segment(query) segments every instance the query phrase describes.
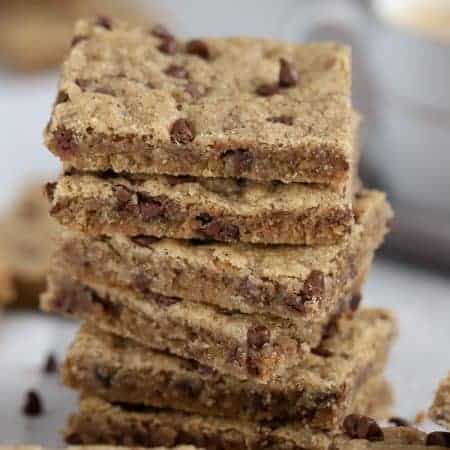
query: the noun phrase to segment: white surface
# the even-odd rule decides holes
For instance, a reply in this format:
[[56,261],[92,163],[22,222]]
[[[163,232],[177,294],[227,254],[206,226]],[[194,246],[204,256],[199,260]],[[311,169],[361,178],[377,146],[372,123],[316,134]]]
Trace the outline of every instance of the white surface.
[[[428,408],[435,388],[450,367],[449,346],[450,340],[450,280],[384,261],[377,263],[366,287],[365,305],[390,307],[398,313],[400,324],[400,335],[393,351],[387,375],[394,385],[397,398],[395,413],[402,417],[413,419],[418,411]],[[74,323],[37,314],[16,314],[7,315],[0,329],[0,356],[3,369],[0,373],[0,443],[35,443],[54,446],[62,444],[57,430],[63,429],[68,413],[76,409],[76,395],[61,386],[55,375],[45,375],[41,373],[41,367],[49,352],[56,352],[61,360],[76,328]],[[36,389],[41,392],[46,412],[41,418],[25,419],[21,413],[24,395],[27,389]]]
[[[428,407],[434,387],[450,367],[450,281],[427,273],[388,263],[378,263],[367,285],[367,304],[390,307],[396,310],[400,318],[401,334],[393,353],[389,373],[398,395],[396,413],[412,419],[418,410]],[[0,372],[0,444],[13,443],[34,443],[59,446],[58,430],[62,428],[69,411],[76,407],[75,395],[64,389],[55,376],[41,375],[40,368],[49,351],[56,351],[61,359],[76,327],[73,323],[39,315],[7,314],[0,326],[0,359],[2,366]],[[24,78],[0,73],[0,165],[2,185],[0,192],[0,209],[11,201],[21,183],[31,175],[40,175],[46,178],[57,172],[59,165],[53,157],[43,149],[41,134],[48,117],[55,90],[56,76],[51,74],[38,77]],[[200,22],[193,9],[185,8],[180,28],[187,34],[210,34],[241,33],[257,35],[277,35],[288,11],[273,7],[273,14],[251,14],[276,3],[267,1],[245,2],[231,23],[223,20],[223,15],[232,14],[233,2],[210,3],[202,0],[204,11],[212,20]],[[46,412],[42,418],[26,419],[20,413],[25,390],[35,388],[42,392]],[[294,8],[295,1],[288,1],[289,8]],[[250,16],[252,25],[250,30],[246,25]]]

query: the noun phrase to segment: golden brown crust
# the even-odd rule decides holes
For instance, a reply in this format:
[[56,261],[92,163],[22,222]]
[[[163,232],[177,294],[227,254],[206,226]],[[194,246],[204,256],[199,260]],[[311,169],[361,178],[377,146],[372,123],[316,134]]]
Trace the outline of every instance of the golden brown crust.
[[[204,39],[201,44],[207,48],[208,58],[189,48],[191,44],[164,37],[146,27],[131,27],[115,21],[107,30],[94,21],[80,21],[76,27],[77,42],[64,66],[57,103],[45,135],[49,149],[78,169],[135,173],[160,173],[209,177],[241,177],[264,181],[273,180],[325,183],[341,188],[350,184],[354,155],[354,124],[350,98],[350,53],[348,48],[332,43],[302,45],[283,43],[271,40],[246,38]],[[286,83],[281,61],[285,61],[300,78],[294,83]],[[259,87],[279,83],[272,96],[260,95]]]

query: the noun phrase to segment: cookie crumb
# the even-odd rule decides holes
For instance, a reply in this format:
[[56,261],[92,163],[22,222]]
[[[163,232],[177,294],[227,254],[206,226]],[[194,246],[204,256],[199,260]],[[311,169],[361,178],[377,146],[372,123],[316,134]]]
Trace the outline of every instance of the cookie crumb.
[[43,414],[43,407],[41,398],[37,391],[33,390],[29,390],[25,396],[25,401],[23,406],[22,411],[25,416],[34,417],[39,416]]

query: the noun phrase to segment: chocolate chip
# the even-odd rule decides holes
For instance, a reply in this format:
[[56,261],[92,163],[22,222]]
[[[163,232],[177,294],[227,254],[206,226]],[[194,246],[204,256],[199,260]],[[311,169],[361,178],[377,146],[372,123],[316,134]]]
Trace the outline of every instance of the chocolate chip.
[[405,419],[398,417],[392,417],[390,418],[389,418],[388,422],[398,427],[407,427],[411,426],[410,422]]
[[185,145],[193,141],[195,137],[194,127],[192,123],[186,119],[177,119],[173,124],[170,131],[171,139],[172,143],[178,144]]
[[63,91],[59,91],[57,95],[57,97],[55,103],[56,105],[68,102],[69,101],[69,97],[67,93]]
[[74,36],[71,42],[71,46],[72,48],[74,47],[79,43],[88,39],[86,36]]
[[55,140],[59,150],[64,153],[69,153],[73,152],[76,148],[76,144],[74,135],[72,131],[64,127],[59,127],[53,132],[53,136]]
[[202,58],[207,60],[210,59],[210,54],[209,49],[207,45],[204,41],[195,39],[197,40],[192,40],[187,43],[186,48],[187,53],[196,55]]
[[58,366],[57,360],[55,355],[51,352],[47,357],[47,358],[43,367],[42,370],[45,374],[52,374],[56,372],[57,372]]
[[234,174],[238,178],[242,173],[251,169],[254,159],[253,154],[249,150],[241,149],[235,150],[228,150],[221,156],[227,161],[231,161]]
[[161,38],[173,38],[173,36],[168,30],[166,27],[160,24],[158,24],[154,26],[151,32],[154,36]]
[[107,389],[111,388],[112,384],[112,377],[108,370],[103,367],[96,367],[94,370],[94,376],[96,380],[100,382],[103,387],[103,388]]
[[256,350],[261,350],[265,344],[270,343],[270,330],[264,326],[260,325],[256,325],[248,329],[247,334],[247,343],[249,348]]
[[194,399],[198,398],[202,391],[204,386],[202,381],[197,379],[185,379],[187,380],[182,380],[176,383],[176,388],[180,390],[186,394],[190,398]]
[[369,417],[356,414],[351,414],[344,419],[343,426],[345,431],[351,438],[358,439],[365,439],[369,441],[384,441],[384,435],[382,430],[376,422],[376,421]]
[[325,281],[323,272],[317,270],[313,270],[309,275],[305,281],[302,293],[305,301],[320,301],[323,297],[324,292],[325,288]]
[[151,283],[152,280],[149,276],[142,272],[139,273],[139,274],[135,276],[134,281],[134,287],[141,293],[145,294],[151,291],[149,287]]
[[213,221],[202,228],[202,232],[206,235],[211,238],[219,241],[232,242],[238,241],[240,237],[240,232],[239,228],[235,225],[231,224],[220,223],[219,221]]
[[40,396],[37,391],[31,390],[26,393],[25,397],[25,401],[22,410],[23,414],[27,416],[33,417],[40,416],[43,412],[43,407],[42,402]]
[[256,93],[261,96],[266,97],[272,96],[278,93],[279,91],[279,87],[275,84],[262,84],[256,89]]
[[259,376],[261,372],[260,364],[259,363],[259,359],[254,355],[249,354],[246,359],[246,365],[248,373],[252,375],[253,376]]
[[205,225],[212,222],[213,218],[207,213],[200,213],[200,214],[196,216],[196,220],[200,222],[203,225]]
[[155,302],[159,305],[165,307],[169,307],[179,303],[182,301],[180,298],[164,296],[165,295],[155,295]]
[[56,189],[57,183],[55,182],[51,182],[53,183],[47,183],[44,187],[45,194],[48,200],[51,202],[54,200],[54,194]]
[[141,247],[149,247],[154,243],[160,240],[161,239],[151,236],[143,235],[139,235],[131,238],[132,242]]
[[[167,37],[163,39],[161,43],[158,47],[159,50],[163,53],[171,55],[174,55],[177,51],[178,46],[176,40],[172,37]],[[177,77],[180,78],[185,78],[183,77]],[[174,76],[176,75],[172,75],[170,76]]]
[[362,299],[362,295],[360,294],[354,294],[351,299],[350,302],[349,307],[351,312],[356,312],[358,309],[360,305]]
[[187,79],[189,75],[187,71],[183,66],[172,64],[165,69],[164,73],[169,76],[176,78],[183,79]]
[[133,192],[125,186],[123,185],[118,184],[113,187],[113,189],[114,195],[116,199],[118,208],[120,210],[126,209],[127,207],[131,202],[133,198]]
[[314,355],[320,356],[324,358],[328,358],[333,356],[333,352],[320,345],[319,346],[313,349],[311,349],[311,353],[316,354]]
[[279,84],[280,87],[286,88],[295,86],[298,82],[299,76],[297,71],[293,64],[289,62],[286,59],[282,58],[280,60]]
[[105,16],[99,16],[97,19],[96,24],[108,30],[111,30],[112,28],[112,22],[110,18]]
[[164,215],[165,209],[164,205],[158,198],[149,196],[143,193],[138,193],[138,201],[140,213],[144,221],[149,221],[157,217]]
[[292,126],[294,121],[293,117],[291,116],[286,115],[282,115],[280,116],[276,116],[267,118],[267,122],[268,121],[272,123],[277,123]]
[[426,446],[439,446],[443,447],[450,448],[450,432],[446,432],[436,431],[437,432],[432,432],[427,435],[426,440]]

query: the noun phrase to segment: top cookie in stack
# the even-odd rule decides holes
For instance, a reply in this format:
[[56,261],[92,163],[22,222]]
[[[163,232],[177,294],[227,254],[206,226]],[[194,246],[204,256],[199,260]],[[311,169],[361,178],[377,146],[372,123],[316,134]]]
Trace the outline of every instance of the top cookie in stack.
[[[211,239],[228,242],[318,245],[336,243],[350,233],[354,218],[351,205],[356,182],[357,146],[357,119],[350,102],[350,50],[332,43],[297,45],[261,39],[239,38],[178,41],[164,28],[137,28],[118,23],[106,28],[96,21],[85,21],[78,24],[70,57],[64,66],[56,105],[46,133],[47,146],[65,162],[68,176],[61,181],[58,193],[70,207],[58,208],[67,221],[90,233],[118,232],[189,239]],[[76,171],[107,172],[110,176],[79,175]],[[113,174],[126,174],[126,180],[113,179]]]

